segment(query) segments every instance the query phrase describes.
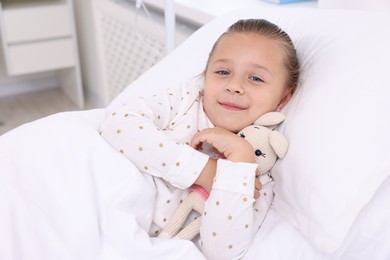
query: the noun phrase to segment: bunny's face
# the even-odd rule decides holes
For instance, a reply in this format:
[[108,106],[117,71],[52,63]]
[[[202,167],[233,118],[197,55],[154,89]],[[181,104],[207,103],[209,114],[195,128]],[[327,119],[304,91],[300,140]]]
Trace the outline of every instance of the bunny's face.
[[247,140],[252,145],[256,162],[258,165],[261,174],[268,172],[273,166],[278,158],[278,156],[274,150],[270,142],[270,133],[273,131],[265,127],[256,125],[252,125],[245,128],[239,132],[239,135]]

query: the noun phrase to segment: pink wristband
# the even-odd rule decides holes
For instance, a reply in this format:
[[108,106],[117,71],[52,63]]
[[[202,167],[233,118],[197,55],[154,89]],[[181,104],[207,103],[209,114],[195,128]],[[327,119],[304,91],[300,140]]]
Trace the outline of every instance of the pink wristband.
[[202,196],[205,199],[203,200],[207,200],[209,196],[209,194],[202,186],[195,184],[193,184],[189,189],[190,192],[195,192]]

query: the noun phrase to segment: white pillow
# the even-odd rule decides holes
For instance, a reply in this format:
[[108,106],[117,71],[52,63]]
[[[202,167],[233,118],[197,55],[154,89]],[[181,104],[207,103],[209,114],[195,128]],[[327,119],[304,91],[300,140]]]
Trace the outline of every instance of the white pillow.
[[303,70],[303,83],[300,90],[285,111],[287,118],[280,130],[289,138],[290,146],[287,157],[274,168],[276,200],[275,205],[277,212],[295,226],[318,248],[325,252],[334,252],[341,244],[354,220],[365,205],[371,199],[378,188],[390,173],[390,83],[388,76],[390,65],[390,13],[382,14],[347,11],[335,11],[296,15],[301,17],[291,21],[285,29],[291,33],[299,52]]
[[390,173],[390,85],[388,77],[390,66],[390,15],[360,11],[274,8],[269,9],[263,8],[257,10],[252,8],[239,10],[216,19],[196,32],[172,53],[133,83],[108,107],[109,112],[132,96],[156,93],[163,89],[177,86],[180,82],[197,75],[204,69],[208,54],[214,41],[231,24],[240,18],[265,18],[279,25],[291,36],[297,48],[302,65],[302,85],[284,111],[287,117],[280,129],[289,139],[290,147],[286,157],[275,165],[273,172],[276,181],[275,194],[275,208],[278,214],[290,222],[317,248],[328,253],[335,251],[341,244],[353,222],[361,210],[370,200],[380,185]]

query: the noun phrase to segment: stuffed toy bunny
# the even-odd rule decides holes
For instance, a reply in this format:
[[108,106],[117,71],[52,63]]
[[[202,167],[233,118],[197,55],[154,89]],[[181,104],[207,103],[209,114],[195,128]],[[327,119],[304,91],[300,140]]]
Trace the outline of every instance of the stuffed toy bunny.
[[[263,115],[252,124],[241,131],[237,134],[252,144],[256,161],[258,165],[259,175],[260,181],[264,188],[264,184],[272,182],[271,190],[267,196],[267,203],[256,202],[256,207],[265,208],[262,212],[267,212],[269,205],[272,201],[273,197],[273,181],[269,172],[276,162],[278,158],[282,159],[286,154],[288,147],[288,142],[285,136],[274,130],[280,123],[284,121],[285,117],[282,113],[276,112],[270,112]],[[203,214],[205,201],[207,200],[209,194],[200,185],[194,185],[190,187],[190,192],[188,196],[178,207],[158,237],[163,238],[170,238],[192,240],[199,232],[201,221],[201,215]],[[189,223],[186,227],[182,228],[188,216],[194,210],[200,214],[195,220]],[[265,195],[267,193],[261,192]]]

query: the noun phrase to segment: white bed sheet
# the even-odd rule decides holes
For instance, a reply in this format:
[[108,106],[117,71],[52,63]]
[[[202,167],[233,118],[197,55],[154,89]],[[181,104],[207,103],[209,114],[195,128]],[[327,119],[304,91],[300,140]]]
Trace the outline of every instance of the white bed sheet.
[[57,114],[22,126],[0,137],[0,259],[4,260],[73,259],[202,259],[202,255],[190,241],[150,239],[147,233],[151,220],[155,192],[150,178],[141,174],[132,163],[116,152],[98,134],[99,125],[105,114],[105,110],[93,110],[85,112],[73,112]]
[[[0,137],[0,259],[174,259],[204,259],[192,242],[174,240],[150,239],[146,231],[150,226],[155,192],[150,178],[139,173],[130,161],[121,156],[104,141],[97,132],[107,110],[99,109],[90,111],[61,113],[24,125]],[[390,248],[387,243],[390,239],[390,206],[390,179],[388,179],[359,216],[342,246],[333,255],[327,255],[315,249],[295,228],[278,216],[272,207],[251,248],[244,259],[298,259],[302,260],[325,259],[390,259]]]
[[266,219],[256,237],[251,248],[244,259],[257,259],[280,260],[288,259],[305,260],[365,260],[369,259],[374,260],[386,260],[390,259],[390,248],[389,244],[390,238],[390,178],[388,178],[379,189],[373,198],[362,211],[354,222],[346,238],[338,249],[330,255],[322,252],[317,249],[304,238],[299,231],[278,215],[272,207],[270,210]]

